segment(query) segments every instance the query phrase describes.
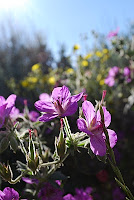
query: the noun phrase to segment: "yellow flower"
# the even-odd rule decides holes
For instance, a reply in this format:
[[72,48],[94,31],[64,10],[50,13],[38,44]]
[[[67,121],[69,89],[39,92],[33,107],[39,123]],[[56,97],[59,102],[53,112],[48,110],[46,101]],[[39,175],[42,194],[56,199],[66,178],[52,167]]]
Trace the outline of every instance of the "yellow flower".
[[37,77],[28,77],[27,80],[29,83],[33,83],[33,84],[37,83],[38,80]]
[[102,63],[108,60],[109,57],[107,53],[106,55],[103,56],[101,60],[101,64]]
[[49,84],[54,85],[56,82],[56,80],[54,76],[52,76],[48,79],[48,83],[51,83]]
[[98,51],[96,51],[95,55],[98,57],[102,57],[103,56],[102,52]]
[[21,84],[23,87],[27,87],[29,83],[28,82],[27,80],[23,80],[21,83]]
[[102,80],[101,79],[99,83],[102,87],[103,84],[104,86],[105,80],[103,79]]
[[88,66],[88,61],[86,60],[82,60],[81,65],[84,67]]
[[85,57],[84,55],[84,59],[90,59],[92,56],[91,52],[90,54],[89,52]]
[[73,46],[73,50],[75,51],[80,49],[80,45],[76,44]]
[[73,74],[74,73],[74,69],[70,68],[69,67],[66,71],[67,74]]
[[108,49],[105,48],[101,51],[105,54],[107,54],[109,52]]
[[98,74],[96,80],[99,81],[101,80],[102,76],[101,74]]
[[39,64],[41,63],[38,63],[32,66],[32,71],[35,71],[39,69],[41,65]]

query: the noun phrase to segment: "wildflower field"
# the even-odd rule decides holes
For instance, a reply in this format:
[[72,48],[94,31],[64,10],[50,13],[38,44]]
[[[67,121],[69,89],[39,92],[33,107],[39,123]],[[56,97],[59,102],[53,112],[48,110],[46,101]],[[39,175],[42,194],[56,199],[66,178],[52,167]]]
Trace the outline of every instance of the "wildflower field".
[[0,47],[1,64],[0,73],[0,87],[1,91],[0,102],[0,200],[37,200],[35,199],[45,200],[134,200],[134,122],[134,28],[132,25],[127,33],[121,33],[119,28],[108,33],[108,35],[103,35],[93,32],[94,42],[93,46],[87,49],[88,43],[84,46],[86,40],[81,44],[75,44],[72,48],[71,53],[67,55],[64,47],[62,46],[59,53],[59,59],[55,60],[52,53],[41,40],[36,43],[36,46],[21,45],[18,38],[12,41],[11,48],[7,49],[4,45]]

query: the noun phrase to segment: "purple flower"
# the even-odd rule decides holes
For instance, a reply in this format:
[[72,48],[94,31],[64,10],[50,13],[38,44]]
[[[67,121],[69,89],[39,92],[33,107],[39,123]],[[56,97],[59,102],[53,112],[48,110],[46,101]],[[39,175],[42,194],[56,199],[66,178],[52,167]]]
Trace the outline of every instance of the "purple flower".
[[[101,116],[99,110],[96,112],[95,113],[95,109],[92,103],[88,101],[84,101],[82,105],[82,107],[83,113],[86,119],[80,118],[77,121],[77,125],[80,131],[82,131],[88,134],[90,138],[90,147],[94,154],[101,156],[104,156],[106,153],[105,135],[103,132],[103,126],[101,122]],[[107,129],[109,135],[110,145],[112,149],[115,145],[117,141],[117,137],[116,133],[112,130],[111,129]],[[111,121],[111,116],[109,112],[107,111],[105,107],[103,107],[104,117],[104,122],[106,127],[108,127],[110,125]]]
[[2,96],[0,96],[0,129],[4,124],[5,120],[9,115],[11,111],[14,106],[16,98],[16,95],[12,94],[13,95],[10,95],[7,99],[6,101],[5,98]]
[[131,71],[129,67],[125,67],[123,73],[125,77],[125,78],[128,83],[131,82],[131,76],[130,78],[131,74]]
[[114,86],[115,82],[115,77],[118,75],[119,71],[119,67],[115,66],[113,67],[109,70],[109,73],[105,80],[105,84],[106,84],[110,87]]
[[68,194],[64,196],[63,199],[64,200],[77,200],[70,194]]
[[107,39],[108,37],[109,39],[118,35],[119,30],[119,26],[115,31],[108,32],[110,33],[107,35]]
[[78,106],[77,101],[79,101],[81,98],[83,94],[84,93],[81,93],[77,95],[71,96],[71,94],[69,90],[66,86],[62,86],[62,87],[53,88],[55,89],[52,91],[51,99],[53,100],[49,101],[44,100],[40,100],[36,102],[35,103],[35,107],[41,112],[43,112],[43,115],[39,118],[39,122],[40,121],[46,122],[59,116],[59,117],[63,117],[73,115],[77,110]]
[[36,122],[38,117],[39,117],[39,113],[35,111],[30,111],[29,114],[29,116],[28,116],[31,121]]
[[114,77],[119,73],[119,67],[116,66],[112,67],[109,71],[109,76]]
[[27,177],[22,177],[22,180],[27,183],[30,184],[35,184],[33,183],[37,184],[40,182],[36,179],[32,179]]
[[63,195],[63,192],[58,188],[56,188],[49,183],[45,183],[43,188],[39,191],[38,197],[42,199],[40,200],[63,200],[63,196],[62,198]]
[[18,116],[20,113],[19,109],[14,106],[11,111],[10,113],[10,117],[14,122],[18,117]]
[[113,200],[118,200],[116,199],[121,200],[125,200],[125,196],[122,192],[119,187],[116,187],[113,192]]
[[127,76],[127,78],[130,74],[130,68],[129,67],[125,67],[124,70],[124,76]]
[[45,101],[51,101],[51,96],[50,95],[46,93],[42,93],[41,95],[40,93],[39,99]]
[[19,196],[18,192],[13,189],[14,188],[7,187],[2,191],[4,192],[0,191],[0,200],[19,200]]
[[105,80],[105,84],[109,86],[110,87],[114,86],[115,82],[115,81],[114,77],[112,77],[108,76]]
[[75,191],[76,194],[73,196],[70,194],[65,195],[63,198],[63,200],[93,200],[93,199],[91,195],[92,189],[91,187],[87,187],[85,190],[81,188],[81,189],[76,188]]
[[75,191],[76,195],[74,196],[75,198],[75,200],[93,200],[92,195],[91,197],[92,188],[91,187],[87,187],[84,191],[84,189],[77,189],[76,187]]

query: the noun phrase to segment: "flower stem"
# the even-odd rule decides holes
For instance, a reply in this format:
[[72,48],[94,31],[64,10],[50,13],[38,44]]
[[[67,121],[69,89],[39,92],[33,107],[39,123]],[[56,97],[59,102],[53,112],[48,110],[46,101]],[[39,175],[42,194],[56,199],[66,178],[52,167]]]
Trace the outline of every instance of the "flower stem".
[[103,131],[106,137],[106,141],[107,151],[109,155],[108,159],[111,166],[113,170],[117,177],[116,179],[115,177],[115,179],[117,183],[122,189],[130,199],[128,200],[134,200],[134,197],[129,189],[126,185],[124,181],[123,177],[116,163],[114,152],[112,148],[111,149],[110,144],[108,132],[105,126],[104,119],[104,113],[101,105],[100,104],[100,108],[99,108],[101,116],[101,121],[103,125]]
[[119,185],[129,198],[129,200],[134,200],[134,197],[129,189],[126,185],[124,181],[123,177],[116,163],[115,156],[113,150],[110,146],[109,138],[107,130],[104,124],[104,132],[106,136],[106,144],[108,153],[110,156],[108,159],[111,166],[113,170],[117,177],[118,178],[115,178],[116,181],[118,185]]

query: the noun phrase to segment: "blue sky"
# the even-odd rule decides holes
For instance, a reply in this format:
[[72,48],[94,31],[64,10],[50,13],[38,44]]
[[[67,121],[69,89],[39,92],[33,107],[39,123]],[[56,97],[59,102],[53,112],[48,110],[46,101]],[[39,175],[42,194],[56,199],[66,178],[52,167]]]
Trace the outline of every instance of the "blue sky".
[[[120,32],[127,31],[129,22],[134,22],[134,14],[133,10],[134,6],[134,0],[114,0],[110,1],[104,0],[28,0],[22,7],[14,7],[7,10],[2,9],[1,16],[1,21],[5,20],[7,16],[11,15],[15,26],[23,26],[31,35],[34,31],[38,32],[39,30],[42,34],[46,35],[49,47],[52,49],[54,53],[57,53],[60,45],[64,43],[66,45],[67,51],[71,51],[72,46],[77,43],[81,43],[80,35],[86,33],[90,36],[91,30],[107,34],[110,30],[114,30],[118,27],[120,27]],[[89,37],[89,46],[92,42],[92,39],[93,38]]]

